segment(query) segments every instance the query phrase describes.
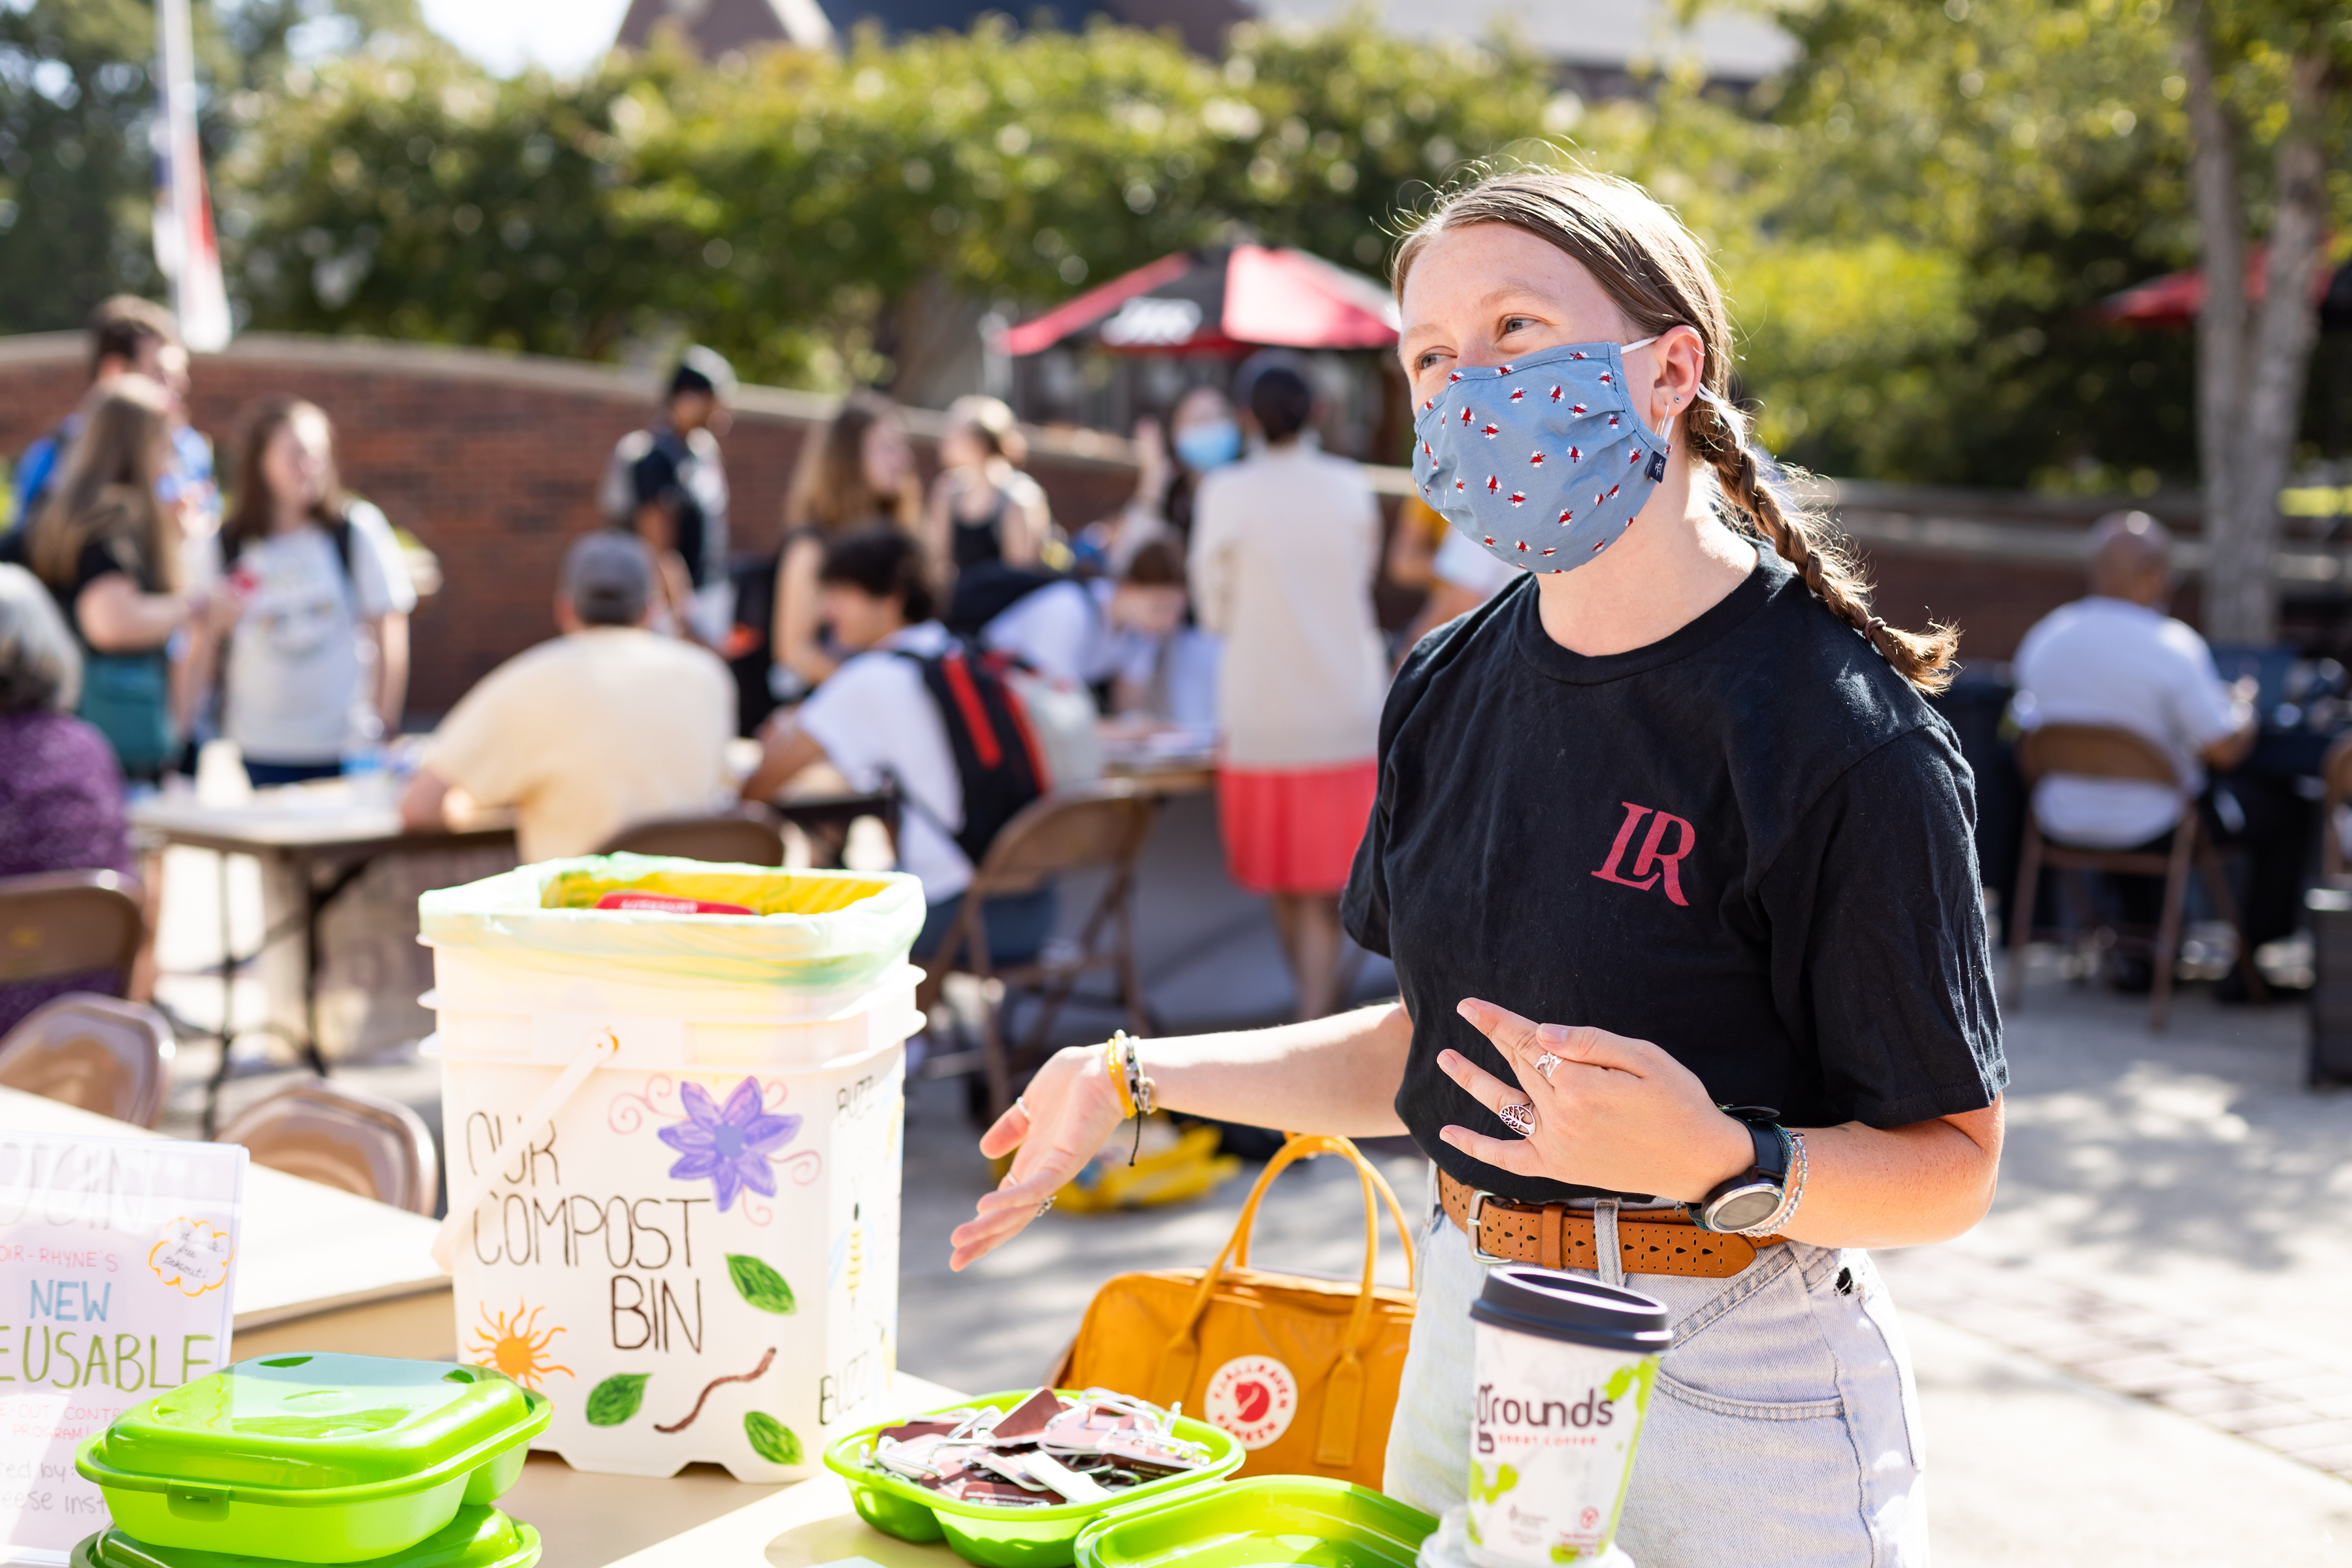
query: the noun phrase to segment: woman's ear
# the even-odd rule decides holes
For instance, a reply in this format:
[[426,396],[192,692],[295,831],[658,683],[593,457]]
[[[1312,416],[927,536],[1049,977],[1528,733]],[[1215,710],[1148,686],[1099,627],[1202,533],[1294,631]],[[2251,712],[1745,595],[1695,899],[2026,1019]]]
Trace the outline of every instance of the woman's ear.
[[1664,430],[1667,422],[1688,412],[1703,384],[1706,352],[1704,341],[1698,331],[1688,324],[1677,324],[1661,334],[1653,350],[1657,368],[1650,391],[1650,427],[1654,430]]

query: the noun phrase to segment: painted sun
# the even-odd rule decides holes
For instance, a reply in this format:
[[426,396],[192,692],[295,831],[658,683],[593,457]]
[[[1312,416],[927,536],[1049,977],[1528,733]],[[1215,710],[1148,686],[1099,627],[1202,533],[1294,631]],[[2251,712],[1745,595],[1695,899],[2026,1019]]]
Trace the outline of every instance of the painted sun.
[[557,1325],[540,1331],[536,1326],[543,1308],[529,1307],[520,1300],[513,1314],[493,1313],[486,1304],[478,1308],[481,1322],[475,1331],[471,1350],[477,1363],[490,1366],[526,1386],[538,1391],[543,1378],[553,1372],[574,1376],[571,1368],[553,1363],[545,1353],[553,1338],[568,1331]]

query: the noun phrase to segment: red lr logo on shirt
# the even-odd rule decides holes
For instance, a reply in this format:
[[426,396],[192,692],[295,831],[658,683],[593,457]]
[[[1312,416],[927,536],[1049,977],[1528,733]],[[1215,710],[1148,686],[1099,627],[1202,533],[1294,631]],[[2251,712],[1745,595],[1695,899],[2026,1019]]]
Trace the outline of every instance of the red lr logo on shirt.
[[[1622,802],[1626,815],[1602,867],[1591,874],[1598,879],[1645,890],[1657,886],[1663,879],[1664,892],[1675,905],[1688,906],[1679,882],[1679,864],[1695,848],[1696,837],[1692,825],[1685,819],[1630,802]],[[1622,871],[1623,860],[1643,817],[1653,818],[1629,876]],[[1664,845],[1669,826],[1675,831],[1675,846],[1669,852]]]

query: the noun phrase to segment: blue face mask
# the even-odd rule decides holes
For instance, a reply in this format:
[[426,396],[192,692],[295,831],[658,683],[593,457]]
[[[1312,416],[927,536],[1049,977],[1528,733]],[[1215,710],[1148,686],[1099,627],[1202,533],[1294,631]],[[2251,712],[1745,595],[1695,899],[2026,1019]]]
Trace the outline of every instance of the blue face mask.
[[1197,472],[1204,472],[1234,461],[1242,453],[1243,440],[1237,423],[1231,419],[1222,418],[1188,426],[1176,432],[1172,442],[1176,455],[1187,467]]
[[1567,571],[1592,560],[1626,529],[1666,474],[1673,421],[1663,437],[1654,435],[1634,412],[1625,386],[1623,355],[1655,341],[1654,337],[1630,343],[1597,342],[1557,347],[1507,364],[1454,370],[1444,392],[1423,404],[1417,414],[1413,474],[1423,498],[1454,527],[1499,559],[1532,571]]

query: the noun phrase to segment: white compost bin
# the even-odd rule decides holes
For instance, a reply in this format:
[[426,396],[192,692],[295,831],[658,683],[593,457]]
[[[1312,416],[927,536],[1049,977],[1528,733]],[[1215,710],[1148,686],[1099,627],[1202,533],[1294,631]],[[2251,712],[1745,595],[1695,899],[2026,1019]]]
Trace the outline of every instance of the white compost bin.
[[[544,863],[420,898],[421,939],[433,949],[451,1213],[438,1248],[454,1275],[459,1353],[551,1395],[555,1418],[538,1444],[583,1470],[667,1477],[690,1460],[719,1462],[742,1480],[776,1481],[814,1474],[828,1440],[858,1425],[887,1389],[895,1363],[905,1039],[920,1026],[908,951],[925,913],[919,885],[905,875],[790,871],[617,855]],[[595,909],[616,890],[745,906],[752,916]]]

